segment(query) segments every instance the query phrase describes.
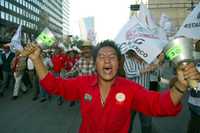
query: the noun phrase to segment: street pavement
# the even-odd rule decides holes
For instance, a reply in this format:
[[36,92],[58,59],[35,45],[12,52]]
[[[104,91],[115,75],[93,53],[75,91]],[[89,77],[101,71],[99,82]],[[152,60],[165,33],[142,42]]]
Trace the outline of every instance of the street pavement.
[[[17,100],[11,100],[11,91],[7,91],[4,97],[0,98],[0,133],[77,133],[81,121],[79,109],[79,103],[72,107],[69,107],[69,102],[65,102],[62,106],[57,105],[55,96],[49,101],[42,103],[39,102],[40,98],[36,101],[32,101],[32,92],[30,91],[24,95],[20,95]],[[187,123],[189,119],[189,113],[187,108],[186,99],[185,98],[182,112],[176,117],[158,118],[153,118],[153,133],[186,133]],[[136,116],[133,133],[141,133],[140,128],[140,124],[137,116]]]

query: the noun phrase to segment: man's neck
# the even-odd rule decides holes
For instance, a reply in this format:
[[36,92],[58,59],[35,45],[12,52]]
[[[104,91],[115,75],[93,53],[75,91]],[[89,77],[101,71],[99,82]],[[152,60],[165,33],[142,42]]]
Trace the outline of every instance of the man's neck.
[[114,82],[114,80],[107,81],[102,79],[99,79],[98,84],[99,87],[102,92],[106,92],[109,91]]
[[113,83],[113,81],[109,81],[99,80],[98,83],[100,91],[101,101],[102,101],[102,105],[104,105],[106,101],[106,99],[111,89],[111,87]]

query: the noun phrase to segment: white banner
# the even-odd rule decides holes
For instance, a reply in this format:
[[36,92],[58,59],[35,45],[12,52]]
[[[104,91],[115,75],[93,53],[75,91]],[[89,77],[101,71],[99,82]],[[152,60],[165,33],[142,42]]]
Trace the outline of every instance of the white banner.
[[10,45],[10,49],[12,52],[16,52],[16,50],[22,51],[23,50],[23,46],[21,44],[21,31],[22,25],[20,24],[16,32],[12,38],[11,41]]
[[162,13],[160,19],[160,25],[164,30],[167,34],[169,36],[171,36],[174,31],[173,30],[174,27],[173,26],[171,20],[171,18],[164,13]]
[[148,26],[148,27],[152,29],[153,28],[157,27],[154,21],[148,8],[141,2],[140,4],[139,17],[138,15],[139,19],[140,21],[141,19],[141,22]]
[[140,23],[142,23],[148,28],[161,39],[166,41],[167,44],[167,36],[164,30],[157,25],[156,24],[154,20],[152,15],[151,14],[149,9],[141,2],[140,7],[138,19],[140,20]]
[[150,63],[156,59],[156,58],[160,53],[165,45],[160,39],[157,35],[156,35],[148,28],[144,25],[140,23],[138,19],[134,16],[125,24],[125,25],[122,29],[117,36],[115,40],[119,47],[122,53],[123,54],[127,52],[129,50],[134,50],[137,54],[139,56],[145,61],[150,64]]
[[194,39],[200,39],[200,2],[187,17],[184,22],[175,36],[177,37],[179,36],[183,36]]
[[94,22],[94,17],[85,17],[87,18],[82,18],[79,23],[81,36],[82,39],[91,41],[94,46],[96,43],[96,36]]

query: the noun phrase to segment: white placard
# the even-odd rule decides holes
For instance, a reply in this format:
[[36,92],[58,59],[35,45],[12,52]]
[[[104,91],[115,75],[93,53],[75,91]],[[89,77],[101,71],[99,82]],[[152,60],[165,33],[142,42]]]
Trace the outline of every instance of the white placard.
[[179,36],[183,36],[194,39],[200,39],[200,2],[187,17],[183,23],[179,30],[175,36],[177,37]]
[[122,29],[117,36],[115,40],[119,47],[122,53],[123,54],[127,52],[129,50],[134,50],[137,54],[139,56],[145,61],[150,64],[153,60],[157,59],[156,58],[160,53],[163,49],[165,45],[165,42],[164,42],[148,28],[143,24],[140,23],[138,19],[134,16],[133,16]]

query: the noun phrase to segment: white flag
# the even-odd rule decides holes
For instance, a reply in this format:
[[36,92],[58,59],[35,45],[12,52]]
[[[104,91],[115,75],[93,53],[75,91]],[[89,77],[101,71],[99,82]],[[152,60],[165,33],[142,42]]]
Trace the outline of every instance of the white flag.
[[156,58],[164,48],[165,44],[162,40],[148,28],[143,24],[134,16],[124,25],[124,26],[120,32],[118,34],[115,40],[122,53],[123,54],[127,52],[128,50],[132,50],[136,52],[136,54],[142,58],[142,59],[148,63],[150,63],[156,59]]
[[172,36],[172,33],[174,33],[173,28],[175,26],[172,25],[171,18],[164,13],[162,13],[160,19],[160,25],[164,30],[167,34],[168,36]]
[[140,7],[138,19],[140,20],[140,23],[142,23],[148,27],[148,29],[149,27],[151,31],[158,36],[161,40],[165,40],[167,43],[167,36],[164,30],[162,29],[157,25],[156,24],[148,8],[141,2]]
[[20,24],[16,32],[12,38],[11,41],[10,45],[10,49],[12,52],[16,52],[16,50],[22,51],[23,50],[23,46],[21,44],[21,29],[22,25]]
[[187,17],[184,22],[175,36],[177,37],[179,36],[183,36],[194,39],[200,39],[200,2]]
[[151,28],[156,28],[157,27],[154,21],[148,8],[141,2],[140,7],[139,14],[138,18],[139,16],[139,20],[150,28],[153,29]]

